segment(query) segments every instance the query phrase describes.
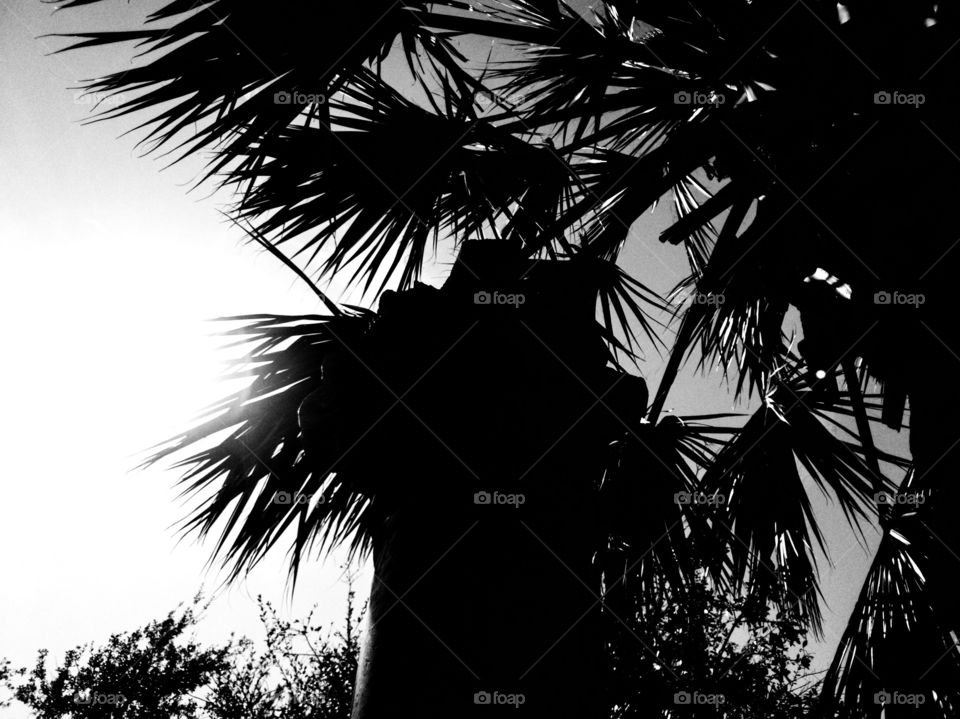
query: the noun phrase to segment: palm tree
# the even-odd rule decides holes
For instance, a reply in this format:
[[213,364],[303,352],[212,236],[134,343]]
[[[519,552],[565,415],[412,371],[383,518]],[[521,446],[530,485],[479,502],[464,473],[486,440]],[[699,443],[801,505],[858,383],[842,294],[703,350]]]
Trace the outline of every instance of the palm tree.
[[[616,593],[682,586],[705,560],[718,586],[738,587],[821,630],[817,555],[827,548],[803,480],[809,476],[857,528],[879,525],[883,538],[825,684],[824,711],[864,717],[917,708],[934,717],[956,713],[960,618],[950,580],[960,553],[960,526],[953,520],[959,466],[956,374],[960,336],[949,312],[957,261],[952,192],[960,141],[954,118],[960,11],[949,2],[776,0],[598,1],[590,10],[555,0],[333,3],[315,18],[306,3],[170,0],[139,30],[75,34],[71,49],[133,41],[145,51],[142,63],[89,82],[89,89],[131,98],[100,118],[146,113],[143,143],[178,159],[205,150],[212,158],[203,179],[237,190],[230,218],[309,281],[312,272],[350,276],[380,298],[380,311],[338,306],[317,290],[327,315],[250,317],[234,332],[252,344],[239,369],[253,384],[212,408],[208,420],[172,441],[154,459],[177,455],[224,429],[228,438],[182,459],[187,490],[211,493],[186,525],[204,535],[220,529],[215,549],[239,577],[290,529],[292,577],[311,548],[347,543],[356,553],[373,552],[377,575],[356,717],[382,717],[392,704],[422,701],[424,715],[451,715],[469,690],[530,694],[534,715],[592,716],[598,646],[591,627],[602,607],[616,621]],[[616,266],[631,225],[664,196],[672,196],[677,218],[660,238],[685,256],[690,273],[666,302]],[[748,419],[662,416],[669,392],[691,357],[703,368],[721,366],[737,395],[757,407]],[[663,378],[651,399],[621,365],[660,342],[662,311],[675,311],[675,334]],[[449,280],[439,291],[416,282],[430,250],[442,245],[462,250]],[[531,494],[520,515],[479,515],[475,491]],[[877,425],[903,430],[908,398],[911,462],[881,452],[872,436]],[[478,290],[537,298],[512,315],[471,301]],[[411,644],[429,658],[415,669],[403,659]],[[804,339],[796,348],[789,330],[798,310]],[[497,61],[478,38],[507,48]],[[521,678],[538,646],[546,657]],[[62,9],[100,1],[70,0]]]

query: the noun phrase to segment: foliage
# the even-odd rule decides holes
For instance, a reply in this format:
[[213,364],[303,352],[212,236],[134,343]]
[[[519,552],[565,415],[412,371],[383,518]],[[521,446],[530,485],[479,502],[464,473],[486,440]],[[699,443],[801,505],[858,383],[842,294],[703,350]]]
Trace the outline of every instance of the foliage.
[[[210,180],[238,190],[231,216],[259,243],[311,270],[353,277],[370,288],[414,285],[431,247],[481,236],[515,240],[526,258],[598,259],[608,264],[603,315],[607,338],[652,336],[665,301],[613,264],[642,213],[672,195],[678,220],[661,239],[683,247],[691,276],[677,287],[694,298],[677,308],[679,321],[670,360],[645,419],[656,426],[684,360],[699,352],[703,369],[718,364],[734,376],[736,389],[765,403],[743,432],[729,432],[731,450],[716,455],[721,462],[763,438],[749,472],[735,473],[714,467],[710,481],[762,487],[767,473],[800,463],[852,521],[877,518],[868,491],[888,486],[869,426],[895,411],[902,394],[885,384],[881,395],[860,396],[877,362],[840,367],[841,357],[871,355],[857,337],[883,317],[865,303],[867,284],[858,285],[852,305],[812,278],[820,261],[810,252],[783,253],[780,248],[802,231],[828,264],[841,255],[815,221],[784,212],[796,200],[776,178],[828,166],[879,110],[820,103],[797,108],[783,99],[843,83],[859,65],[831,36],[829,53],[816,48],[825,31],[871,37],[859,22],[842,27],[834,3],[786,6],[774,1],[671,4],[608,0],[589,13],[565,2],[483,0],[340,6],[318,27],[297,2],[267,11],[254,2],[211,0],[196,5],[169,1],[131,32],[75,32],[71,49],[136,42],[142,50],[138,63],[89,82],[91,92],[124,94],[126,101],[99,114],[98,119],[141,116],[145,147],[182,156],[209,150]],[[333,309],[329,316],[247,317],[239,330],[252,348],[236,371],[254,378],[250,388],[211,408],[206,422],[179,436],[154,457],[168,458],[230,428],[228,438],[183,460],[188,492],[213,491],[184,526],[205,535],[220,526],[216,549],[238,575],[261,559],[287,529],[297,528],[290,556],[293,576],[308,549],[348,541],[353,550],[367,550],[383,516],[347,472],[332,471],[338,445],[319,442],[320,465],[308,466],[297,430],[297,410],[322,383],[320,368],[333,346],[350,346],[370,314]],[[715,535],[736,557],[728,568],[733,582],[745,581],[750,568],[771,560],[794,592],[816,585],[813,550],[821,541],[805,489],[795,483],[787,495],[799,502],[760,525]],[[799,307],[804,317],[804,357],[797,356],[783,328],[789,306]],[[280,506],[271,500],[278,491],[331,498],[329,502]],[[857,430],[840,442],[826,439],[837,417],[857,420]],[[468,50],[477,36],[505,47],[500,61]],[[771,131],[792,112],[810,116],[795,134]],[[801,611],[816,630],[820,616],[813,591]],[[100,0],[67,0],[59,8],[86,6]],[[841,331],[817,333],[824,317]],[[845,392],[817,391],[842,380]],[[689,471],[668,458],[675,477]],[[788,543],[795,552],[770,554]]]
[[200,618],[199,598],[185,608],[131,632],[112,635],[104,646],[89,644],[67,652],[61,665],[48,669],[48,651],[40,650],[35,667],[9,671],[9,661],[0,664],[0,678],[16,700],[26,705],[39,719],[349,719],[359,651],[358,623],[363,611],[355,609],[353,589],[349,591],[345,626],[335,633],[313,622],[313,611],[303,620],[287,621],[280,618],[269,602],[257,598],[265,636],[262,650],[249,638],[232,639],[224,646],[204,647],[191,638]]
[[812,656],[807,648],[807,628],[796,616],[777,612],[774,607],[746,594],[720,591],[710,583],[707,572],[700,572],[697,579],[682,589],[666,587],[657,603],[636,604],[623,622],[608,615],[613,719],[689,716],[691,711],[707,711],[708,715],[732,719],[801,719],[814,709],[820,684],[811,668]]
[[[926,354],[942,353],[944,324],[931,307],[953,307],[955,222],[954,159],[942,149],[960,146],[955,116],[960,16],[954,3],[754,0],[686,1],[601,0],[590,13],[564,0],[456,0],[336,4],[316,23],[307,4],[285,1],[269,8],[247,0],[167,1],[144,26],[124,33],[75,32],[71,49],[136,42],[139,60],[89,82],[89,90],[127,98],[97,119],[138,116],[146,149],[209,157],[209,180],[237,191],[231,217],[258,241],[312,272],[351,278],[370,290],[413,287],[431,251],[476,237],[515,241],[525,257],[607,262],[605,335],[653,345],[664,309],[675,309],[674,343],[644,424],[619,446],[657,468],[660,486],[636,491],[663,500],[672,486],[726,500],[715,511],[670,507],[680,529],[645,562],[645,591],[666,580],[679,592],[706,546],[717,585],[741,589],[817,631],[821,623],[816,557],[826,548],[806,477],[861,531],[863,523],[882,527],[885,541],[844,640],[829,689],[866,712],[876,710],[855,666],[873,655],[905,613],[921,617],[942,646],[956,617],[933,619],[928,579],[943,573],[926,519],[890,518],[883,501],[907,464],[878,450],[872,434],[879,424],[901,430],[908,386]],[[237,370],[253,376],[252,386],[211,409],[203,422],[157,453],[163,459],[230,429],[227,439],[183,460],[188,491],[213,491],[186,526],[203,534],[222,526],[216,548],[238,575],[261,559],[288,528],[297,528],[290,555],[293,574],[311,546],[348,542],[353,549],[367,549],[383,523],[377,497],[360,491],[358,478],[334,468],[339,446],[333,440],[317,449],[320,463],[308,468],[295,416],[309,395],[325,392],[323,374],[337,375],[333,346],[342,351],[367,330],[367,310],[343,312],[328,302],[329,316],[247,317],[240,329],[252,348]],[[660,237],[687,259],[687,271],[667,301],[615,267],[638,219],[664,198],[672,198],[676,221]],[[720,368],[738,396],[760,405],[743,425],[715,426],[718,416],[680,419],[681,432],[661,415],[683,367],[692,357],[703,370]],[[279,490],[331,500],[281,506],[271,500]],[[880,593],[912,599],[891,616],[874,601]],[[786,318],[799,313],[804,341],[796,346]],[[640,525],[649,508],[638,502],[621,510]],[[621,456],[611,463],[628,484],[632,458]],[[920,471],[916,491],[929,492],[934,480]],[[430,315],[416,311],[406,318],[411,329]],[[62,8],[86,6],[102,0],[64,0]],[[890,295],[927,300],[896,307]],[[416,345],[400,332],[396,352]],[[909,252],[891,252],[909,237]]]
[[270,604],[258,598],[265,635],[265,650],[259,651],[250,639],[241,639],[234,646],[228,667],[213,678],[203,711],[208,719],[350,719],[359,650],[358,624],[362,613],[355,611],[353,589],[349,593],[345,625],[331,636],[326,629],[312,622],[313,611],[303,620],[286,621],[280,618]]
[[202,648],[189,636],[198,621],[199,596],[192,603],[160,620],[130,632],[112,635],[104,646],[86,645],[67,651],[62,663],[52,668],[48,668],[48,651],[40,650],[34,667],[16,672],[22,679],[15,688],[14,697],[29,707],[39,719],[57,719],[61,717],[134,719],[199,718],[199,705],[192,695],[226,668],[228,653],[225,648]]
[[[265,634],[262,648],[249,638],[234,639],[227,646],[204,648],[188,637],[199,623],[198,602],[132,633],[113,635],[104,647],[89,645],[68,653],[51,678],[47,665],[48,654],[41,650],[34,668],[4,673],[10,662],[0,662],[0,678],[39,719],[94,717],[188,719],[349,719],[359,651],[358,625],[363,611],[356,611],[351,588],[344,625],[334,633],[312,621],[313,611],[303,620],[282,620],[269,603],[257,598]],[[776,615],[772,608],[744,594],[734,595],[711,586],[705,572],[682,592],[667,589],[658,603],[636,604],[622,624],[607,613],[611,719],[683,716],[701,701],[718,701],[719,716],[729,719],[798,719],[811,710],[819,683],[811,678],[805,627],[794,617]]]
[[726,719],[799,719],[808,715],[815,705],[820,683],[810,669],[813,656],[808,652],[806,627],[796,616],[776,612],[772,606],[746,594],[719,591],[709,583],[706,571],[683,589],[666,588],[657,603],[637,604],[622,623],[608,615],[612,677],[612,719],[630,719],[644,717],[682,717],[698,711]]

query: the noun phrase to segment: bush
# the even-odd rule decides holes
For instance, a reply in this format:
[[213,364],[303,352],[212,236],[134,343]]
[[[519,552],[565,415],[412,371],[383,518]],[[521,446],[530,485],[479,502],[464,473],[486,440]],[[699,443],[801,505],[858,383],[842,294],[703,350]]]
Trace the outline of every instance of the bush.
[[303,621],[282,621],[269,602],[257,597],[266,640],[262,651],[248,638],[231,639],[224,647],[202,648],[190,637],[202,613],[201,597],[143,628],[111,636],[104,646],[85,645],[68,651],[59,667],[48,669],[49,652],[41,649],[34,667],[12,670],[8,661],[0,660],[0,681],[16,700],[28,706],[38,719],[309,719],[349,719],[359,651],[358,625],[363,612],[354,610],[354,593],[350,588],[345,629],[332,633],[312,622],[313,612]]

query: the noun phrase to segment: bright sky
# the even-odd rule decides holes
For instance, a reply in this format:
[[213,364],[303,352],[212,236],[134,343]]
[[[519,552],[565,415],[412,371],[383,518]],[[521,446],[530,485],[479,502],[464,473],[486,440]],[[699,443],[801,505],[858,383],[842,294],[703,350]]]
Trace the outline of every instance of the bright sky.
[[[19,664],[31,664],[38,648],[49,647],[57,658],[69,647],[136,627],[165,614],[205,585],[211,593],[219,587],[223,575],[203,572],[209,549],[188,540],[178,544],[173,525],[187,512],[172,486],[177,474],[159,469],[131,472],[148,447],[172,435],[225,390],[217,382],[222,360],[209,318],[254,312],[303,313],[319,311],[317,299],[275,260],[242,243],[239,231],[227,226],[204,190],[187,196],[184,186],[195,170],[184,166],[161,174],[159,161],[137,159],[131,138],[118,139],[118,124],[79,125],[90,109],[65,88],[107,67],[96,52],[43,57],[57,41],[33,39],[42,33],[77,28],[79,18],[102,28],[104,21],[93,13],[51,16],[50,8],[32,0],[0,2],[0,91],[6,99],[0,112],[0,236],[3,250],[0,285],[5,350],[0,356],[0,375],[5,377],[0,428],[4,475],[0,519],[0,654]],[[343,617],[345,592],[337,557],[306,571],[292,605],[284,604],[286,568],[281,550],[245,581],[220,594],[203,625],[203,639],[222,640],[232,631],[260,637],[255,598],[260,593],[299,616],[319,602],[319,618],[337,622]],[[27,716],[16,705],[5,716]]]
[[[188,508],[177,500],[176,473],[159,468],[131,473],[144,449],[178,431],[202,408],[225,392],[217,379],[222,365],[211,317],[261,312],[304,313],[319,311],[317,299],[274,259],[243,243],[240,231],[224,222],[207,190],[185,193],[198,165],[160,172],[161,160],[137,158],[132,137],[118,138],[123,124],[79,125],[92,108],[67,87],[118,66],[116,50],[43,56],[62,42],[38,35],[84,28],[133,27],[122,20],[157,4],[117,2],[54,15],[39,0],[0,0],[0,161],[0,240],[3,250],[0,279],[4,339],[0,375],[4,380],[0,433],[4,476],[0,514],[0,653],[19,665],[32,663],[37,649],[46,646],[57,660],[67,648],[160,618],[204,585],[213,592],[223,575],[203,572],[209,549],[190,540],[178,544],[173,526]],[[202,640],[223,640],[230,631],[259,637],[255,595],[262,594],[293,616],[302,616],[316,602],[322,619],[339,622],[343,614],[345,589],[337,556],[308,566],[292,604],[285,601],[286,568],[282,549],[246,580],[219,594],[202,626]],[[825,521],[837,568],[825,572],[828,632],[821,661],[828,661],[866,570],[868,557],[836,518]],[[656,243],[654,227],[666,218],[661,211],[642,227],[623,258],[628,269],[666,289],[679,278],[680,253]],[[733,409],[716,376],[707,382],[689,381],[669,404],[686,413]],[[16,706],[2,716],[27,716]],[[363,574],[359,588],[364,592],[370,575]],[[659,373],[650,365],[651,387]]]

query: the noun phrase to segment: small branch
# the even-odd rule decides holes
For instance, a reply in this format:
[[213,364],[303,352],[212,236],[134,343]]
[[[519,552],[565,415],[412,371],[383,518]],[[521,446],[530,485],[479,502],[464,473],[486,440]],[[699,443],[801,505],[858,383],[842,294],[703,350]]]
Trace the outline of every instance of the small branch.
[[309,277],[304,271],[267,239],[253,226],[245,227],[236,219],[226,212],[220,211],[221,214],[249,235],[262,247],[279,260],[296,274],[298,278],[305,282],[331,312],[335,316],[342,316],[343,312],[336,305]]

